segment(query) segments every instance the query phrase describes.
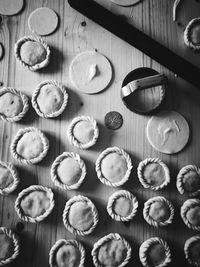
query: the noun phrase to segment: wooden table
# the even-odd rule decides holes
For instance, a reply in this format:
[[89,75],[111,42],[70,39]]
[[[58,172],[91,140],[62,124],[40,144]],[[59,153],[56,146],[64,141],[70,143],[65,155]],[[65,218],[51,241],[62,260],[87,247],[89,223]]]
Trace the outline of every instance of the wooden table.
[[[184,225],[179,214],[181,205],[186,198],[180,196],[175,186],[176,176],[180,168],[188,164],[199,164],[200,156],[200,144],[199,140],[200,124],[200,110],[198,90],[186,82],[177,78],[167,70],[137,50],[70,8],[66,0],[27,0],[22,13],[16,16],[3,18],[3,23],[0,27],[0,40],[5,46],[5,57],[0,63],[0,80],[7,86],[12,86],[25,93],[30,97],[38,83],[47,79],[54,79],[62,82],[68,89],[70,98],[68,106],[63,115],[55,119],[43,119],[38,117],[32,107],[23,120],[18,123],[6,123],[0,122],[0,160],[14,162],[18,167],[21,180],[20,186],[14,193],[6,197],[0,197],[0,226],[11,227],[19,232],[22,245],[21,253],[18,259],[10,266],[21,267],[29,266],[42,267],[48,266],[48,252],[57,239],[64,238],[68,239],[75,238],[81,241],[85,247],[87,255],[86,262],[87,267],[93,266],[92,259],[90,255],[93,243],[103,236],[111,232],[117,232],[124,236],[130,243],[133,249],[133,255],[129,266],[141,266],[138,255],[138,250],[141,243],[149,237],[158,236],[165,238],[173,250],[173,262],[171,266],[188,266],[184,259],[183,246],[186,239],[196,233]],[[123,79],[129,71],[142,66],[151,67],[167,75],[170,83],[163,109],[173,109],[184,115],[188,121],[191,129],[191,139],[186,148],[180,154],[169,156],[155,151],[149,144],[145,135],[145,128],[149,117],[137,115],[129,111],[123,104],[120,98],[120,89]],[[200,62],[200,56],[187,49],[183,42],[183,30],[189,20],[199,15],[200,7],[199,1],[185,0],[178,10],[178,24],[172,21],[173,0],[144,0],[136,6],[128,8],[119,7],[106,0],[97,1],[119,15],[125,17],[137,27],[177,53],[199,66]],[[131,191],[137,196],[139,203],[139,211],[131,223],[122,223],[113,221],[106,212],[106,206],[108,198],[114,190],[100,183],[95,172],[95,161],[100,152],[109,146],[118,146],[124,148],[132,157],[134,169],[129,181],[122,187]],[[60,18],[59,29],[53,34],[44,38],[51,46],[52,56],[50,65],[45,69],[35,73],[28,70],[16,62],[14,55],[14,44],[20,37],[31,34],[28,28],[27,21],[30,13],[35,9],[42,6],[46,6],[55,10]],[[81,51],[96,49],[109,58],[112,64],[114,73],[112,82],[108,89],[98,95],[85,95],[75,91],[69,81],[68,73],[70,61]],[[19,191],[33,184],[38,184],[51,187],[55,193],[56,205],[52,214],[43,222],[38,224],[26,223],[22,225],[14,209],[14,203]],[[50,150],[47,156],[40,164],[33,166],[23,166],[14,161],[9,150],[10,143],[19,128],[24,128],[28,126],[34,126],[44,131],[50,141]],[[65,203],[70,197],[80,194],[90,197],[95,204],[100,214],[100,221],[94,233],[86,237],[73,236],[63,227],[62,214]],[[87,177],[79,191],[62,191],[55,187],[50,178],[50,167],[55,158],[64,151],[74,151],[79,153],[86,163],[87,169]],[[144,189],[139,183],[136,173],[138,162],[148,157],[158,157],[168,164],[171,172],[171,184],[159,193]],[[71,146],[67,139],[66,130],[69,123],[76,115],[92,115],[98,122],[100,130],[100,137],[98,143],[92,148],[86,151],[79,150]],[[157,195],[163,195],[172,201],[175,207],[175,218],[173,224],[169,227],[156,229],[145,222],[142,215],[143,203],[149,198]],[[104,125],[104,117],[107,112],[112,110],[120,111],[124,118],[124,123],[122,128],[116,131],[107,130]]]

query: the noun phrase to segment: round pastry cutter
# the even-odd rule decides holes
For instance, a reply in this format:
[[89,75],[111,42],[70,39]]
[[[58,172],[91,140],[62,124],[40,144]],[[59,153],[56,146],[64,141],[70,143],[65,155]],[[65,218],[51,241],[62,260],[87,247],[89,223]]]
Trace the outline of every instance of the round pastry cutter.
[[149,114],[157,110],[160,106],[164,99],[166,86],[167,86],[167,79],[165,76],[150,68],[137,68],[129,73],[125,78],[122,84],[121,93],[121,97],[123,101],[127,108],[134,112],[138,114]]

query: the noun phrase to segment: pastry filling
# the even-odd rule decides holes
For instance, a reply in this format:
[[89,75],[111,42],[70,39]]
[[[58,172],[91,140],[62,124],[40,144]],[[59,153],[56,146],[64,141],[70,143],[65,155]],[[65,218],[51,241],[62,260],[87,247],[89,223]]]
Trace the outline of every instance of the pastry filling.
[[165,249],[166,248],[162,247],[164,246],[158,243],[154,243],[156,244],[152,244],[147,251],[147,256],[148,262],[150,266],[158,266],[162,264],[162,262],[163,264],[166,258]]
[[62,246],[61,246],[58,250],[56,254],[56,266],[61,267],[78,267],[80,263],[81,258],[81,254],[79,250],[75,247],[72,245],[67,244]]
[[58,111],[61,107],[63,103],[63,94],[61,90],[57,86],[49,84],[45,84],[47,85],[42,86],[38,95],[37,99],[37,103],[40,110],[43,114],[47,114],[52,113]]
[[47,54],[45,49],[43,45],[38,42],[34,41],[27,41],[21,45],[20,51],[20,55],[23,62],[30,66],[33,66],[42,62],[45,60]]
[[190,255],[192,262],[196,263],[196,266],[200,266],[200,241],[197,241],[193,243],[190,248]]
[[155,201],[157,202],[152,203],[149,210],[149,215],[154,221],[159,222],[163,222],[167,220],[170,216],[170,210],[167,204],[163,202],[159,201]]
[[109,266],[116,267],[122,264],[126,257],[127,253],[127,249],[123,241],[121,240],[111,240],[101,245],[101,247],[99,249],[97,257],[98,257],[98,260],[102,266]]
[[192,30],[191,35],[191,42],[195,45],[200,45],[200,25],[198,24],[199,25],[195,25]]
[[12,93],[8,92],[0,96],[0,114],[6,116],[4,117],[12,118],[16,116],[22,112],[23,108],[23,103],[21,97]]
[[57,169],[57,173],[60,181],[64,184],[69,185],[69,186],[77,183],[79,180],[81,176],[81,169],[78,163],[75,159],[68,157],[69,158],[65,158],[59,165]]
[[13,255],[14,251],[14,247],[12,239],[5,234],[4,233],[0,233],[0,260],[4,260],[9,258]]
[[94,222],[94,218],[93,214],[92,209],[88,204],[86,201],[78,201],[71,205],[69,212],[68,219],[69,222],[73,227],[74,228],[81,231],[86,231],[90,229],[93,226]]
[[73,129],[73,134],[76,139],[81,143],[84,144],[89,143],[92,139],[93,141],[94,133],[94,128],[92,124],[90,122],[86,121],[81,121],[77,123],[76,124]]
[[30,132],[26,132],[19,140],[17,144],[16,149],[17,152],[22,158],[30,160],[31,159],[37,158],[43,151],[43,145],[42,141],[40,137],[37,132],[31,131]]
[[2,166],[0,166],[0,189],[4,189],[10,185],[13,181],[13,178],[11,172],[6,168]]
[[186,216],[188,220],[192,225],[196,226],[200,226],[200,206],[196,206],[191,208],[190,208],[186,214]]
[[102,161],[101,167],[102,173],[105,178],[111,182],[117,182],[121,181],[124,177],[127,171],[127,164],[125,159],[122,155],[112,152],[114,153],[109,153]]
[[196,191],[200,189],[200,175],[198,175],[196,171],[192,170],[189,171],[184,175],[183,180],[183,187],[187,192],[191,193]]
[[156,163],[149,163],[144,167],[143,174],[144,178],[149,185],[154,186],[158,186],[162,185],[165,181],[165,172],[163,168],[160,164]]
[[121,217],[126,217],[130,215],[133,209],[133,205],[131,200],[125,197],[121,196],[122,197],[117,198],[114,203],[114,212],[118,215],[123,216]]
[[33,191],[25,196],[22,200],[21,203],[21,207],[25,215],[30,217],[35,218],[43,214],[49,209],[50,205],[50,200],[46,192],[42,191]]

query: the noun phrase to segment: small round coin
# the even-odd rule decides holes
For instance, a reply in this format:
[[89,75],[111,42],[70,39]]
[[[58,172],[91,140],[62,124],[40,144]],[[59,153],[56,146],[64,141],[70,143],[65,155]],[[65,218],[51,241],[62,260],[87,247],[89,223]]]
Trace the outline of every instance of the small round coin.
[[111,111],[106,114],[104,119],[106,127],[109,129],[114,130],[118,129],[122,126],[123,122],[123,118],[121,114],[119,112],[115,111]]

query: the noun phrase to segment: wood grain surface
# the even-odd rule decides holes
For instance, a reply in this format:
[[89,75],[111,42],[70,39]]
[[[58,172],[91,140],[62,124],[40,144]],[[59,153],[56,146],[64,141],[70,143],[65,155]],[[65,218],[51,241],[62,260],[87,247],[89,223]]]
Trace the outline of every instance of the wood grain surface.
[[[85,267],[93,266],[91,255],[92,244],[103,236],[111,232],[117,232],[124,236],[130,243],[133,249],[132,259],[128,266],[140,266],[138,251],[140,244],[149,237],[157,236],[165,238],[168,242],[173,252],[173,261],[171,266],[188,266],[184,259],[183,246],[186,239],[195,234],[195,232],[186,228],[180,217],[180,208],[185,198],[180,196],[175,186],[176,176],[180,168],[188,164],[200,165],[200,144],[199,140],[200,124],[200,98],[199,89],[182,80],[137,50],[70,8],[66,0],[26,0],[23,11],[18,16],[4,17],[0,29],[0,40],[5,48],[5,56],[0,62],[0,80],[6,86],[11,86],[31,96],[37,84],[46,79],[54,79],[61,82],[66,86],[69,93],[69,104],[64,112],[59,118],[51,119],[39,118],[32,107],[22,121],[13,124],[0,121],[0,160],[14,162],[18,168],[21,181],[20,185],[14,193],[5,197],[0,196],[0,226],[10,227],[19,233],[21,240],[21,253],[18,259],[9,266],[22,267],[43,267],[48,266],[48,252],[57,239],[64,238],[69,239],[74,238],[82,242],[86,249],[87,256]],[[181,113],[188,120],[191,131],[191,137],[188,145],[180,154],[169,156],[155,151],[149,144],[145,135],[145,128],[149,117],[134,114],[125,107],[120,98],[120,87],[125,76],[133,69],[141,66],[150,67],[167,75],[169,79],[169,87],[162,109],[172,109]],[[144,0],[136,6],[126,8],[118,6],[107,0],[99,0],[97,1],[117,14],[124,17],[140,29],[177,53],[198,66],[200,65],[200,56],[187,49],[183,42],[183,31],[189,20],[200,15],[200,2],[192,0],[185,0],[180,6],[178,13],[178,24],[172,21],[173,0]],[[100,183],[95,172],[95,161],[101,151],[110,146],[116,145],[123,148],[131,155],[134,167],[132,174],[129,180],[122,188],[130,190],[139,200],[139,209],[137,215],[130,223],[122,223],[113,221],[106,212],[107,199],[115,190]],[[54,9],[59,16],[60,21],[57,31],[53,34],[44,38],[51,47],[52,55],[50,65],[46,68],[38,72],[32,72],[17,63],[14,56],[14,43],[23,36],[31,35],[27,22],[30,13],[35,9],[42,6]],[[96,95],[85,95],[75,91],[70,83],[68,75],[69,65],[72,59],[81,51],[96,49],[108,57],[113,67],[113,78],[109,87],[101,93]],[[53,212],[45,221],[38,224],[26,223],[21,223],[14,209],[14,203],[18,193],[23,189],[34,184],[38,184],[51,187],[55,194],[56,205]],[[34,126],[44,131],[50,141],[50,150],[47,156],[40,164],[33,166],[23,166],[14,161],[11,156],[9,148],[11,141],[18,129],[28,126]],[[100,214],[100,221],[96,229],[91,235],[84,237],[74,236],[65,229],[62,220],[62,214],[65,203],[70,197],[80,194],[90,197],[95,204]],[[55,158],[64,151],[73,151],[78,152],[86,163],[87,171],[87,177],[78,191],[64,191],[55,187],[50,178],[50,167]],[[167,188],[159,192],[153,192],[142,187],[139,183],[136,173],[138,162],[148,157],[159,157],[169,166],[171,173],[171,183]],[[78,150],[70,145],[67,139],[66,130],[69,123],[76,115],[89,115],[95,118],[98,122],[100,130],[100,137],[96,145],[87,151]],[[142,212],[144,203],[148,198],[161,194],[171,200],[175,207],[175,218],[172,226],[156,229],[148,225],[143,219]],[[116,131],[107,130],[104,125],[104,117],[106,113],[113,110],[119,111],[123,115],[124,121],[123,127]]]

